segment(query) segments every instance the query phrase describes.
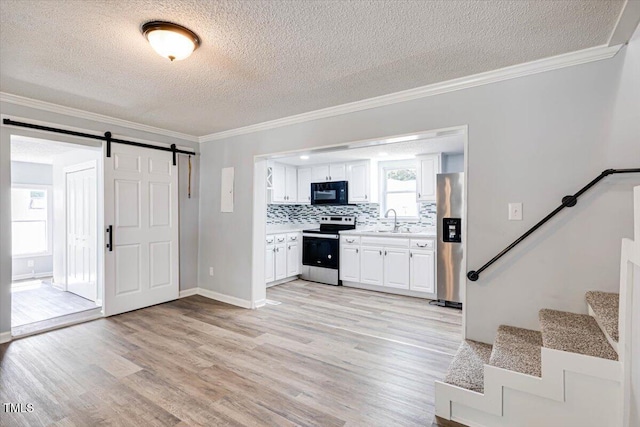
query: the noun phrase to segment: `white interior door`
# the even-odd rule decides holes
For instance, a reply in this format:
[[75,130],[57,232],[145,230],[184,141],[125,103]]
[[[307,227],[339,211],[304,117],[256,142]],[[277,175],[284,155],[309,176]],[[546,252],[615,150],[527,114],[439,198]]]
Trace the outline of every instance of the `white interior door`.
[[105,264],[105,315],[112,315],[145,307],[179,298],[178,186],[177,168],[172,165],[172,153],[120,144],[112,144],[111,157],[105,158],[105,227],[112,226],[111,236],[107,235],[106,242],[112,241],[111,247],[106,249]]
[[97,291],[97,201],[96,197],[97,189],[97,171],[95,162],[89,162],[65,168],[65,176],[66,188],[65,192],[66,206],[66,268],[67,278],[66,283],[68,291],[95,302],[98,296]]

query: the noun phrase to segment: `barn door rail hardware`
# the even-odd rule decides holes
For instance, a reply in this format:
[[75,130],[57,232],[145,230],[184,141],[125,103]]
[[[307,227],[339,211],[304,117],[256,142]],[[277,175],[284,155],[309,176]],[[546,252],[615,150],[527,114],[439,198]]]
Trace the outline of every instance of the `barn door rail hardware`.
[[111,158],[111,144],[115,143],[170,152],[173,154],[173,165],[177,165],[177,154],[196,155],[194,151],[178,149],[175,144],[171,144],[171,146],[167,147],[144,143],[130,141],[122,139],[113,138],[111,132],[107,132],[103,135],[98,135],[46,126],[16,121],[4,117],[3,124],[8,125],[56,133],[98,140],[106,142],[106,156]]
[[477,281],[481,273],[538,229],[562,210],[567,207],[570,208],[576,205],[579,197],[599,182],[609,175],[633,173],[640,173],[640,168],[635,168],[631,169],[609,169],[605,170],[576,193],[573,195],[568,195],[562,198],[561,202],[562,204],[555,209],[526,232],[503,250],[477,270],[472,270],[467,273],[467,278],[472,281]]

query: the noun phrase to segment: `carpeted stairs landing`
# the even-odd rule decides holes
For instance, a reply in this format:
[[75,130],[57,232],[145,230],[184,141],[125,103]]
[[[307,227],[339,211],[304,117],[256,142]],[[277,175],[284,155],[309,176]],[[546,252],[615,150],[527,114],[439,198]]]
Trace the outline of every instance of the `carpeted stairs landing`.
[[543,347],[613,360],[617,360],[618,356],[604,332],[617,343],[618,336],[618,294],[599,292],[588,292],[585,297],[594,316],[544,309],[539,311],[540,332],[506,325],[501,325],[498,329],[493,346],[488,344],[467,340],[462,343],[450,366],[444,381],[448,383],[480,393],[484,393],[484,368],[485,364],[533,376],[541,377],[541,348]]

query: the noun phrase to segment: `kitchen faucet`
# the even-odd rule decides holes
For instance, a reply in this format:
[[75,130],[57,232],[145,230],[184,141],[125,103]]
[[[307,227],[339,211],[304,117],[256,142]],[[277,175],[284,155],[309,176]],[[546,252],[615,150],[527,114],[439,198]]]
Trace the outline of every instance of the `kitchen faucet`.
[[388,218],[389,214],[389,212],[393,211],[394,215],[394,225],[393,232],[396,233],[399,231],[399,227],[397,223],[397,213],[395,209],[388,209],[386,213],[385,214],[385,218]]

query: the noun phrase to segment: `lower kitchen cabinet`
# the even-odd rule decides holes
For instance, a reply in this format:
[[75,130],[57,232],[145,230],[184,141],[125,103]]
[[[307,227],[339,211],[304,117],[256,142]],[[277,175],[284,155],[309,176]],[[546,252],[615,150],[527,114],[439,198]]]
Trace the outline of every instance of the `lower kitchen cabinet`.
[[410,283],[409,290],[430,293],[435,293],[435,255],[434,251],[420,250],[412,250],[410,254]]
[[267,245],[265,259],[265,282],[269,283],[275,280],[275,245]]
[[276,244],[275,247],[276,250],[275,255],[275,280],[284,279],[287,275],[287,261],[286,244],[285,243],[281,244]]
[[372,285],[382,286],[384,281],[383,266],[383,247],[367,246],[361,246],[360,267],[360,283]]
[[405,289],[409,289],[409,249],[391,248],[384,248],[384,286]]
[[340,280],[358,282],[360,281],[360,250],[359,246],[343,245],[340,249]]
[[300,247],[298,243],[287,243],[287,259],[286,263],[287,267],[287,272],[285,277],[295,276],[300,274]]
[[340,278],[346,286],[351,286],[421,297],[435,297],[435,241],[431,238],[421,238],[417,239],[345,235],[341,237],[341,245]]
[[282,234],[268,235],[266,240],[265,265],[265,282],[269,283],[285,279],[294,278],[300,274],[301,264],[301,233]]

